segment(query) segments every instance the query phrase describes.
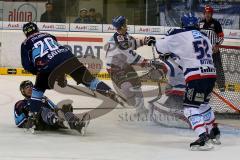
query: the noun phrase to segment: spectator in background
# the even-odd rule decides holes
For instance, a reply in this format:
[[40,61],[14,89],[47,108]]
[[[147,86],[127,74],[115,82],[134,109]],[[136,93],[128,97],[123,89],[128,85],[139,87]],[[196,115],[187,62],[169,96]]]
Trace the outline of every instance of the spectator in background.
[[60,17],[58,13],[57,15],[54,11],[54,8],[52,3],[49,2],[45,4],[46,10],[41,16],[40,21],[41,22],[47,22],[60,23],[64,23],[63,18],[62,20],[61,15]]
[[96,12],[94,8],[90,8],[89,11],[88,16],[89,14],[90,23],[95,24],[96,22]]
[[103,19],[102,14],[98,12],[97,14],[96,12],[95,19],[96,20],[95,23],[98,24],[103,24]]
[[86,8],[82,8],[79,13],[79,17],[73,22],[76,23],[90,23],[90,19],[88,15],[88,10]]

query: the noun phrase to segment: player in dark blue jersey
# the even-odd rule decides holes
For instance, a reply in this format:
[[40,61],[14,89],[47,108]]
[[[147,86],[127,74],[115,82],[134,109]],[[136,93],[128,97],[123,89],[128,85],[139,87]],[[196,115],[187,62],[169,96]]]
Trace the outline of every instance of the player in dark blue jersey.
[[[72,125],[73,124],[69,123],[69,126],[63,123],[65,119],[63,119],[60,115],[59,117],[59,113],[64,113],[70,115],[76,119],[78,118],[77,116],[72,113],[72,106],[69,104],[64,105],[60,108],[54,104],[51,100],[44,96],[43,98],[42,96],[42,103],[43,101],[39,114],[39,116],[37,117],[35,125],[36,125],[36,130],[57,129],[61,129],[59,128],[65,129],[70,126],[70,129]],[[21,81],[20,88],[21,93],[24,97],[24,99],[17,102],[16,103],[14,107],[14,114],[15,124],[20,128],[28,128],[29,121],[31,121],[29,115],[30,111],[29,110],[29,106],[28,101],[31,97],[32,93],[33,84],[31,81],[27,80],[22,82]],[[75,128],[73,127],[73,129],[77,129]]]
[[[56,37],[47,33],[40,33],[38,28],[35,23],[30,22],[23,25],[23,31],[27,38],[24,41],[21,46],[21,59],[24,69],[37,76],[33,89],[31,97],[28,101],[30,107],[29,108],[32,113],[38,113],[41,108],[42,104],[42,98],[44,93],[46,89],[51,89],[50,82],[51,79],[49,78],[53,72],[60,68],[64,72],[59,75],[55,75],[57,80],[63,79],[63,76],[68,73],[63,73],[68,71],[71,77],[79,84],[84,84],[85,86],[106,96],[113,96],[114,94],[109,86],[104,83],[93,76],[91,74],[87,69],[67,48],[58,44]],[[73,67],[77,67],[70,71],[65,66],[64,64],[68,64],[68,66]]]

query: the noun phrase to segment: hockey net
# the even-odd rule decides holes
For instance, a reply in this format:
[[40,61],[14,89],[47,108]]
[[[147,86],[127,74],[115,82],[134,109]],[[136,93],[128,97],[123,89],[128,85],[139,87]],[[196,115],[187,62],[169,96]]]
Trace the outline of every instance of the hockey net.
[[219,74],[218,72],[218,80],[214,89],[212,98],[210,102],[210,104],[218,117],[226,119],[239,119],[240,117],[240,47],[238,46],[226,46],[222,45],[221,47],[220,45],[220,50],[222,61],[222,69]]

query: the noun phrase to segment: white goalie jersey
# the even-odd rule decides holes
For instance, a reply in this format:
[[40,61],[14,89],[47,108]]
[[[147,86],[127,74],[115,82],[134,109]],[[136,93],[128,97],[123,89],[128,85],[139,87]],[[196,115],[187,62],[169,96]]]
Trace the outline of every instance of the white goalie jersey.
[[174,29],[170,31],[168,35],[161,39],[157,39],[156,44],[156,49],[158,53],[162,55],[167,54],[171,54],[175,57],[179,57],[179,64],[183,69],[184,76],[186,82],[197,79],[216,77],[216,71],[213,63],[212,56],[212,46],[208,38],[202,34],[197,30]]

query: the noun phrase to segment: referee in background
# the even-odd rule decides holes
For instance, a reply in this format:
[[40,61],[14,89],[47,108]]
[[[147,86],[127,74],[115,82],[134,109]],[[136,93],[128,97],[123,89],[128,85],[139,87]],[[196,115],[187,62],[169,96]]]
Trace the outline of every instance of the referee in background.
[[225,79],[224,72],[222,64],[222,60],[220,52],[218,45],[221,45],[224,39],[224,35],[221,24],[218,21],[212,17],[214,11],[212,7],[208,5],[206,5],[204,9],[204,19],[200,21],[200,24],[199,24],[201,32],[205,33],[208,37],[210,39],[211,43],[213,46],[213,60],[216,70],[217,76],[217,82],[216,80],[219,89],[221,92],[225,91]]

